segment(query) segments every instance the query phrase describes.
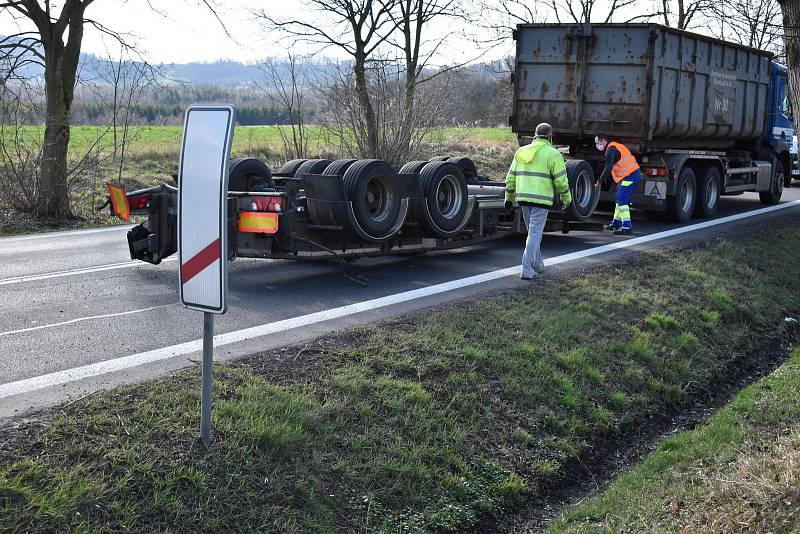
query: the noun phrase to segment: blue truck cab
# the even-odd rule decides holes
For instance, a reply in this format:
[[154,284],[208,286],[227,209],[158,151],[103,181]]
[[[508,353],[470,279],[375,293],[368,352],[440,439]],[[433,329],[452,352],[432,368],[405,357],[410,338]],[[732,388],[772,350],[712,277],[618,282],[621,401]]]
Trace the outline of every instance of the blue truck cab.
[[769,112],[767,116],[767,123],[764,134],[763,142],[771,147],[777,155],[787,150],[791,153],[791,169],[786,169],[784,185],[789,187],[793,177],[800,176],[800,169],[798,165],[798,158],[797,139],[789,96],[788,68],[773,62],[771,66],[770,77],[770,95]]

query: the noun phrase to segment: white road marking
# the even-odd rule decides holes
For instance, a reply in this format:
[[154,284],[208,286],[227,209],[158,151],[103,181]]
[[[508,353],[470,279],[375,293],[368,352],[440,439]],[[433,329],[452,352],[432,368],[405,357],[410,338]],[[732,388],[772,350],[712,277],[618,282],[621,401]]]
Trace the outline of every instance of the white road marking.
[[[148,265],[147,263],[137,260],[89,267],[72,269],[40,274],[0,279],[0,286],[57,278],[73,276],[84,274],[129,268]],[[162,260],[163,263],[176,261],[178,258],[173,257]]]
[[36,234],[31,234],[19,236],[0,237],[0,243],[4,243],[29,240],[36,240],[52,238],[74,237],[79,237],[85,235],[102,233],[117,232],[130,229],[134,225],[117,225],[112,227],[58,232],[52,232]]
[[116,313],[83,317],[57,323],[43,325],[4,332],[0,332],[0,337],[16,334],[52,328],[72,324],[99,319],[110,318],[136,314],[153,310],[178,306],[177,303],[156,306],[140,309]]
[[[417,289],[275,322],[217,335],[214,338],[214,346],[219,347],[288,330],[378,309],[475,285],[519,274],[520,267],[516,266]],[[171,346],[47,374],[0,385],[0,399],[101,375],[132,368],[142,365],[196,352],[202,349],[202,340],[196,340]],[[545,266],[561,264],[675,236],[800,205],[800,199],[790,202],[630,239],[546,259]]]

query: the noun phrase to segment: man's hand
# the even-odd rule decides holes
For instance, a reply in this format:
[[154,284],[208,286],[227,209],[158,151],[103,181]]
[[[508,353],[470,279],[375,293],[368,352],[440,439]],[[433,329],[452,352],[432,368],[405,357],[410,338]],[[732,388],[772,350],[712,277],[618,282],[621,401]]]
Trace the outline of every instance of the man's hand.
[[505,201],[505,203],[504,205],[507,210],[511,210],[513,207],[513,202],[511,201]]

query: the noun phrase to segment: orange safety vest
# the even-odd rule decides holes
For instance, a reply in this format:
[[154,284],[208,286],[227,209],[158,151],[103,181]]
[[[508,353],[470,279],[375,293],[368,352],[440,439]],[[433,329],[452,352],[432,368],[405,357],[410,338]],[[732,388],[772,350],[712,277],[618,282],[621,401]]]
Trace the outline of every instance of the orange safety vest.
[[625,178],[641,168],[639,166],[630,150],[625,145],[615,142],[611,142],[607,144],[610,147],[614,147],[620,152],[620,159],[612,168],[611,173],[615,183],[619,183]]

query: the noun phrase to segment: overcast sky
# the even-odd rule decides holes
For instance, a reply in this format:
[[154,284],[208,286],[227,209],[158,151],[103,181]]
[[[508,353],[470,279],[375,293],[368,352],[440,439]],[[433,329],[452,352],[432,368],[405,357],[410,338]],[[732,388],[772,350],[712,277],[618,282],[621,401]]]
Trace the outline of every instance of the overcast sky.
[[[279,15],[288,15],[297,10],[299,0],[218,0],[221,6],[220,15],[235,41],[228,36],[210,11],[196,0],[152,0],[152,5],[165,6],[163,16],[148,8],[146,0],[96,0],[86,11],[87,18],[95,19],[113,30],[130,34],[126,39],[135,40],[151,61],[168,63],[172,62],[213,61],[217,59],[235,59],[241,61],[253,61],[269,55],[282,55],[287,45],[270,42],[248,8],[255,6],[267,7]],[[108,48],[112,48],[112,54],[116,54],[113,40],[95,30],[87,29],[83,43],[83,51],[103,56]],[[18,32],[20,28],[31,29],[22,21],[14,21],[7,15],[0,18],[0,34],[6,35]]]

